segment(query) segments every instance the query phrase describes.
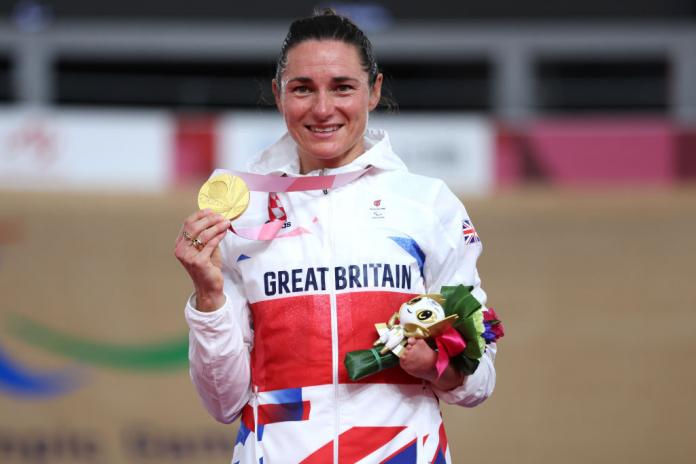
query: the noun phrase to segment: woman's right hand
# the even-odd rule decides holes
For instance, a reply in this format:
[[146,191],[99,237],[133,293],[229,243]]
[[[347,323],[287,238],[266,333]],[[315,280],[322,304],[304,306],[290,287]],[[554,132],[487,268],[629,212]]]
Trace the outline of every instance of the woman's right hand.
[[184,267],[192,280],[196,294],[196,309],[205,312],[211,312],[221,307],[225,302],[225,297],[223,291],[222,260],[218,246],[229,229],[230,222],[221,215],[208,210],[200,210],[187,217],[175,242],[175,255]]

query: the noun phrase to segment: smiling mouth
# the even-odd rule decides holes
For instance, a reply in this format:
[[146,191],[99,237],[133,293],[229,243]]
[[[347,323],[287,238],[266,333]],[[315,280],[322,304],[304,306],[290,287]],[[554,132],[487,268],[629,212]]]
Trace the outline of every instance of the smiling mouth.
[[327,134],[335,132],[340,129],[343,125],[334,125],[330,126],[306,126],[311,132],[319,134]]

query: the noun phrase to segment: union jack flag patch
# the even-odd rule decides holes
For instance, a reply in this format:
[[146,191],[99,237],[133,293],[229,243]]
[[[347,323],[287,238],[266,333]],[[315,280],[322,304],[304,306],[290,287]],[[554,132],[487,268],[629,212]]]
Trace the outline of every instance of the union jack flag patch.
[[465,219],[463,222],[463,233],[466,245],[479,242],[481,241],[473,225],[469,219]]

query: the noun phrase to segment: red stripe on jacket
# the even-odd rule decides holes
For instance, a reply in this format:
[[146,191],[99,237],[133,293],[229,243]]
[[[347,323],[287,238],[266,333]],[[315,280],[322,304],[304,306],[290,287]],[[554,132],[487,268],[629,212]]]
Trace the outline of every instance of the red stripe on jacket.
[[[251,355],[252,369],[252,382],[262,391],[332,384],[332,364],[330,296],[323,295],[303,295],[257,302],[250,305],[254,324],[254,348]],[[337,294],[337,308],[339,363],[339,383],[351,383],[343,362],[346,352],[355,350],[369,349],[378,336],[373,324],[388,321],[392,314],[398,311],[401,304],[415,295],[408,293],[373,291]],[[385,383],[394,384],[421,383],[418,379],[410,376],[397,366],[361,380],[360,383]]]

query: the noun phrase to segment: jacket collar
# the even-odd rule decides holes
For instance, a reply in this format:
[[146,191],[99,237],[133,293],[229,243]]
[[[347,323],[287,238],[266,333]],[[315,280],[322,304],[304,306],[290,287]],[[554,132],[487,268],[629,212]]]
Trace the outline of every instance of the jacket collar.
[[[332,169],[313,171],[305,175],[320,175],[334,174],[364,169],[370,166],[383,170],[407,170],[405,164],[393,151],[387,133],[382,130],[369,129],[364,134],[366,151],[347,165]],[[287,132],[273,145],[253,157],[248,164],[248,170],[253,173],[283,175],[300,176],[300,165],[297,153],[297,145]]]

